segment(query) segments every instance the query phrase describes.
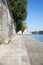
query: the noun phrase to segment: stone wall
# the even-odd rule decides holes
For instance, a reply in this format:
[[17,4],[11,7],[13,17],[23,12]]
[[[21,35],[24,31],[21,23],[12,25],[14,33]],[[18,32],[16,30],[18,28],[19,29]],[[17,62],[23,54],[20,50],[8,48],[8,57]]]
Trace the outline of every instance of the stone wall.
[[[15,30],[13,20],[10,15],[9,11],[6,0],[1,0],[0,1],[0,39],[7,40],[7,41],[15,34]],[[3,3],[5,1],[6,5]]]

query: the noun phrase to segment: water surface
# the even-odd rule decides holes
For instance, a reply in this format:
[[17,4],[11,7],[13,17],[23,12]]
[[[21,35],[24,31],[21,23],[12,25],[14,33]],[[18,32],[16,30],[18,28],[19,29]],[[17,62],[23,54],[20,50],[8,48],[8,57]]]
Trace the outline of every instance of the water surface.
[[43,42],[43,34],[30,34],[29,36],[41,42]]

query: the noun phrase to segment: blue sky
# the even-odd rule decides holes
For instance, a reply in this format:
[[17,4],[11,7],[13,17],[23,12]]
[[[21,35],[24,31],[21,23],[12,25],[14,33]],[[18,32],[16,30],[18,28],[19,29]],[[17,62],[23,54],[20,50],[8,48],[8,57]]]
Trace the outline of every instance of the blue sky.
[[29,31],[36,31],[34,30],[38,31],[39,30],[43,30],[43,0],[26,0],[28,1],[27,6],[27,16],[26,21],[28,28]]

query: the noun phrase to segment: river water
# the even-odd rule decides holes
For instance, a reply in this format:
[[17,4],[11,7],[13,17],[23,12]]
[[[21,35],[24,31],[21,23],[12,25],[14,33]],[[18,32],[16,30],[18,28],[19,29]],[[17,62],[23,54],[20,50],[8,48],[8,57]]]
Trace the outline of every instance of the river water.
[[43,34],[30,34],[29,36],[41,42],[43,42]]

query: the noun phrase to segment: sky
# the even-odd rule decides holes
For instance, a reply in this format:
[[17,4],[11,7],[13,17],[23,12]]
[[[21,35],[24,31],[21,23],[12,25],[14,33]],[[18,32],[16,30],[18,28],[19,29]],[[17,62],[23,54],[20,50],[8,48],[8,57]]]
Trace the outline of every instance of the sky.
[[27,16],[26,20],[27,26],[29,31],[38,31],[43,30],[43,0],[26,0],[28,1],[27,4]]

